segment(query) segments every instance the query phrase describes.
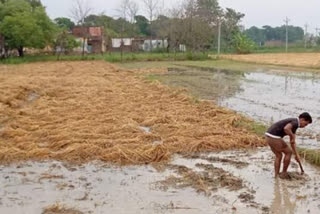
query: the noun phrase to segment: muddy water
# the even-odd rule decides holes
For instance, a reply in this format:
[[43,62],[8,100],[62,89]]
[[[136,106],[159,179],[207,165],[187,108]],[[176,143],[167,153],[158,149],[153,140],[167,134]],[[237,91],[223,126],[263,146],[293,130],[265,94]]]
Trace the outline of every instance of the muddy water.
[[233,96],[223,100],[219,100],[219,104],[243,113],[255,119],[269,124],[280,119],[290,117],[296,116],[305,111],[310,112],[314,119],[314,123],[305,129],[299,129],[299,146],[310,148],[320,148],[320,128],[318,120],[320,119],[320,110],[318,107],[320,103],[320,99],[319,95],[320,91],[320,76],[313,73],[292,73],[277,71],[270,72],[262,73],[258,72],[246,73],[240,82],[240,90]]
[[[202,166],[213,166],[221,171],[242,181],[242,186],[235,189],[222,186],[222,179],[216,183],[208,183],[208,190],[212,184],[215,188],[205,194],[194,186],[180,185],[184,180],[163,183],[163,181],[174,176],[178,178],[183,176],[167,166],[140,166],[119,168],[98,163],[93,163],[80,166],[73,166],[58,162],[26,163],[0,167],[0,213],[17,213],[22,214],[41,213],[45,207],[58,203],[62,206],[79,210],[85,213],[139,213],[143,214],[156,213],[190,214],[205,213],[238,213],[242,214],[253,213],[301,214],[306,213],[317,213],[320,208],[320,173],[319,169],[304,163],[307,175],[290,180],[274,180],[273,175],[273,156],[267,148],[250,151],[244,150],[205,154],[191,158],[178,156],[169,164],[190,169],[196,173],[203,173],[200,182],[218,175],[209,175]],[[292,165],[290,169],[292,173],[299,173],[298,165]]]
[[261,70],[249,72],[240,72],[224,70],[207,70],[191,68],[177,69],[170,69],[169,74],[159,76],[160,81],[175,87],[184,87],[188,89],[190,93],[202,99],[212,100],[220,105],[244,114],[267,125],[269,125],[278,120],[289,117],[295,117],[305,111],[310,112],[314,119],[314,123],[307,128],[298,130],[298,143],[300,147],[313,148],[320,148],[320,127],[317,122],[320,118],[320,110],[318,107],[320,103],[320,74],[312,73],[277,70]]
[[212,198],[197,194],[193,189],[167,189],[163,192],[163,187],[159,187],[157,183],[173,173],[167,170],[163,172],[158,172],[150,166],[118,168],[106,166],[97,163],[85,165],[80,167],[74,166],[69,166],[59,162],[41,163],[30,163],[0,167],[0,213],[15,213],[20,214],[41,213],[45,207],[59,203],[60,205],[79,210],[85,213],[139,213],[143,214],[158,213],[220,213],[226,210],[230,210],[229,206],[215,206]]
[[[98,163],[92,163],[81,166],[74,166],[58,162],[26,163],[7,166],[0,166],[0,213],[31,213],[40,214],[45,207],[58,203],[69,208],[74,208],[85,213],[137,213],[141,214],[160,213],[186,214],[211,213],[262,213],[295,214],[320,213],[320,168],[303,163],[306,172],[306,176],[298,176],[299,170],[297,164],[292,164],[288,170],[295,175],[293,180],[274,180],[273,175],[273,155],[267,147],[251,151],[244,150],[205,154],[193,157],[183,157],[177,156],[166,166],[139,166],[119,168]],[[282,71],[260,71],[247,73],[223,71],[179,69],[170,71],[168,75],[158,76],[162,81],[172,86],[183,86],[196,96],[203,99],[214,100],[221,105],[231,108],[267,124],[278,119],[299,114],[302,111],[310,111],[316,120],[320,115],[317,105],[319,101],[320,77],[314,74],[302,73],[290,73]],[[319,127],[316,122],[301,133],[299,145],[318,148]],[[153,130],[148,127],[138,127],[149,133]]]

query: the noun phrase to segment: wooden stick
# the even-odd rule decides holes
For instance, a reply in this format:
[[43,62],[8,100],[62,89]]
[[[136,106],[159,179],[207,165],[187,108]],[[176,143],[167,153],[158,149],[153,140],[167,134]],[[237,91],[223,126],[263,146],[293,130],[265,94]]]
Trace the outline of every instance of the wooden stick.
[[305,174],[304,173],[304,170],[300,161],[298,161],[301,171],[301,175]]

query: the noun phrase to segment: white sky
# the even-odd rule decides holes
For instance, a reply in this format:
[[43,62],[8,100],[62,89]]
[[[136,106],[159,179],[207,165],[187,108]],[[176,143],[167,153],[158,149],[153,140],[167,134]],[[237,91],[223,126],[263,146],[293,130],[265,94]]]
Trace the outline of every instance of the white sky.
[[[315,28],[320,26],[320,0],[243,0],[219,0],[220,5],[224,8],[229,7],[246,14],[242,24],[244,24],[246,28],[248,28],[254,25],[260,27],[264,25],[279,26],[283,24],[283,21],[287,15],[291,21],[289,24],[304,27],[307,22],[309,26],[308,32],[315,32]],[[62,17],[70,17],[70,9],[74,3],[74,0],[42,0],[42,2],[47,8],[48,13],[51,18]],[[94,13],[99,13],[104,12],[110,16],[114,16],[117,14],[116,10],[122,0],[88,0],[90,6],[94,9]],[[170,8],[182,1],[180,0],[161,0],[159,1],[165,5],[165,8]],[[143,13],[142,0],[134,0],[138,3],[140,3],[140,13]]]

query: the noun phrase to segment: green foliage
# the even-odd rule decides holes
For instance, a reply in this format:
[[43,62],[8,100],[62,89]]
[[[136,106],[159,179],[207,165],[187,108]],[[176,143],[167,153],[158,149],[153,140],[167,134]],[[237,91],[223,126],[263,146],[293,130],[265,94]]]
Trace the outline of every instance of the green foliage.
[[9,49],[18,49],[20,56],[23,56],[23,47],[34,48],[43,48],[52,42],[54,37],[55,31],[56,30],[54,25],[47,15],[43,6],[36,6],[37,1],[31,1],[35,4],[31,5],[27,0],[9,0],[0,7],[0,24],[1,34],[5,37],[6,44]]
[[67,30],[62,30],[57,36],[56,40],[53,42],[53,46],[55,50],[59,49],[59,53],[63,52],[63,53],[67,54],[69,53],[75,48],[80,46],[80,43],[76,41],[74,37],[73,36],[69,34]]
[[196,52],[193,53],[189,51],[186,54],[187,60],[189,60],[200,61],[209,59],[209,58],[208,54],[204,53]]
[[234,37],[234,35],[238,34],[240,31],[239,24],[241,20],[245,15],[234,10],[230,8],[226,8],[226,12],[225,12],[221,30],[222,30],[222,43],[229,47],[232,46]]
[[34,9],[38,7],[42,7],[42,4],[40,0],[26,0],[31,6],[33,9]]
[[5,38],[8,45],[11,49],[16,49],[22,47],[29,47],[44,48],[45,43],[43,33],[41,30],[40,26],[38,26],[36,20],[28,13],[17,13],[13,15],[5,17],[1,24],[1,31]]
[[263,29],[258,29],[260,28],[254,26],[249,29],[245,31],[246,35],[251,39],[257,44],[259,45],[263,45],[264,44],[266,40],[266,36],[265,33]]
[[304,149],[302,149],[298,148],[298,152],[301,157],[305,159],[310,163],[320,166],[320,150]]
[[136,24],[138,28],[140,33],[145,36],[149,36],[151,35],[149,27],[150,27],[149,24],[150,26],[148,19],[141,15],[137,15],[139,16],[135,16],[135,18]]
[[75,23],[73,22],[68,18],[63,17],[59,17],[54,20],[54,21],[58,26],[59,28],[64,29],[72,30],[75,25]]
[[[104,60],[108,62],[121,62],[121,53],[115,53],[113,54],[107,54],[103,55],[99,54],[93,55],[89,55],[84,57],[75,55],[64,55],[57,59],[57,57],[53,55],[51,56],[26,56],[23,58],[16,57],[12,57],[7,59],[0,60],[0,64],[18,64],[36,62],[54,61],[58,60],[63,61],[74,61],[97,60]],[[188,60],[188,55],[185,53],[179,53],[175,54],[171,53],[170,54],[154,53],[153,54],[147,53],[124,53],[122,58],[122,62],[130,62],[135,61],[133,62],[158,61],[183,61]],[[201,53],[193,53],[193,57],[192,60],[199,60],[208,59],[208,55]]]
[[[246,35],[258,44],[263,44],[267,41],[278,40],[285,42],[286,40],[286,26],[276,27],[274,28],[270,26],[266,25],[261,29],[254,26],[249,29],[245,31]],[[298,40],[303,40],[304,36],[304,30],[300,27],[292,26],[288,26],[288,33],[289,35],[288,40],[290,43],[300,41]]]
[[236,127],[244,128],[255,134],[259,135],[260,136],[264,136],[265,131],[266,133],[267,128],[264,124],[257,122],[254,121],[242,116],[240,120],[235,121],[235,123],[233,125]]
[[241,54],[246,54],[250,53],[254,50],[255,46],[255,43],[249,38],[244,34],[240,33],[238,33],[234,35],[233,42],[233,46],[236,52],[236,53]]
[[[139,34],[138,28],[133,27],[135,24],[129,22],[129,21],[122,19],[124,18],[115,19],[111,17],[104,15],[90,15],[84,19],[84,25],[87,26],[103,26],[105,30],[105,32],[112,32],[115,37],[121,36],[121,32],[125,38],[126,37]],[[122,30],[122,26],[124,27]],[[124,32],[121,31],[124,30]]]

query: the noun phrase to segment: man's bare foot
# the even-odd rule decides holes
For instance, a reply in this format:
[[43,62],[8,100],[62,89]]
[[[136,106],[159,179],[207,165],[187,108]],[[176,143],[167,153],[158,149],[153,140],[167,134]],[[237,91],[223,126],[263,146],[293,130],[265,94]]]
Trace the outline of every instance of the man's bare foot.
[[286,172],[283,172],[279,174],[279,176],[282,180],[283,179],[291,180],[291,176]]

